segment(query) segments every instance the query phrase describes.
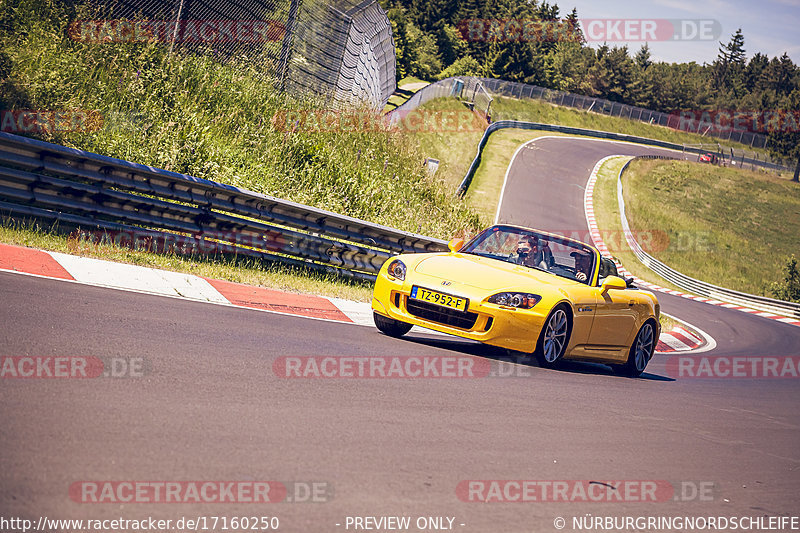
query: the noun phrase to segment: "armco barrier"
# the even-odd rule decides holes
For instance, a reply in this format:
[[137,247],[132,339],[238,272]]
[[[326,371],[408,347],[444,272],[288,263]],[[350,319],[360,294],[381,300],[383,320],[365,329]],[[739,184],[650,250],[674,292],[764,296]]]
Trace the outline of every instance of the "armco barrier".
[[64,227],[132,232],[162,238],[185,239],[189,236],[207,236],[239,254],[315,268],[341,275],[363,279],[373,279],[383,262],[394,253],[446,251],[446,242],[203,179],[14,135],[0,131],[0,213],[57,221]]
[[[509,128],[549,131],[609,139],[647,145],[680,151],[684,150],[684,146],[659,140],[609,132],[549,124],[522,121],[502,120],[491,124],[485,131],[479,143],[477,153],[458,189],[456,194],[461,197],[467,192],[476,171],[480,164],[483,149],[490,135],[497,130]],[[695,153],[706,153],[701,150],[688,148],[684,151]]]
[[[630,162],[638,158],[631,158],[620,170],[617,181],[617,193],[620,216],[623,232],[630,247],[639,260],[646,266],[668,281],[681,288],[703,297],[748,307],[771,313],[798,318],[800,318],[800,303],[788,302],[750,294],[724,288],[692,278],[673,269],[646,253],[635,239],[627,220],[623,194],[622,177]],[[646,156],[642,158],[653,158]]]

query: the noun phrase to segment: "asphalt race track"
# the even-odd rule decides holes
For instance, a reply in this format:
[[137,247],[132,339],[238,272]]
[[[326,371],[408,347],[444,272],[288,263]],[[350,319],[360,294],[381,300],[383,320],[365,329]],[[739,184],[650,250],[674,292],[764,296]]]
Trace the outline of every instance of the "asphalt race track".
[[[454,530],[466,532],[555,532],[554,519],[564,517],[571,532],[573,516],[796,516],[800,507],[800,388],[798,379],[673,379],[666,357],[656,356],[641,379],[619,378],[602,365],[572,364],[559,371],[503,362],[506,353],[473,343],[422,334],[394,340],[372,328],[211,305],[0,272],[0,356],[92,356],[142,361],[141,377],[81,379],[0,379],[0,517],[84,519],[278,516],[281,531],[306,532],[357,531],[346,517],[411,516],[414,531],[417,517],[452,517]],[[500,220],[559,230],[586,230],[581,198],[589,171],[602,156],[657,151],[630,145],[571,139],[541,139],[519,153],[509,174]],[[277,377],[272,364],[283,356],[448,356],[456,354],[490,360],[494,376],[456,379],[289,379]],[[284,503],[79,503],[70,498],[70,485],[84,481],[279,481],[300,488]],[[641,480],[668,482],[678,490],[665,501],[476,502],[459,499],[458,483],[468,480],[602,481]],[[715,337],[719,347],[709,355],[775,356],[798,355],[799,328],[734,311],[660,294],[663,310],[689,320]],[[309,503],[302,487],[313,482],[324,487],[326,496]]]

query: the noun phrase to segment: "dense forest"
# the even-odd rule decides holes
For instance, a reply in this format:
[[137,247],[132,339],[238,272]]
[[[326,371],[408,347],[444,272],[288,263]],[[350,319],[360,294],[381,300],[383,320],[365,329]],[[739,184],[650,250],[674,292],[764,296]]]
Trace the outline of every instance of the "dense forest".
[[[748,59],[743,32],[738,29],[727,43],[720,43],[718,57],[710,64],[657,62],[653,60],[647,43],[634,52],[623,46],[588,47],[581,37],[579,15],[576,10],[562,14],[558,5],[534,0],[500,0],[489,3],[472,0],[380,0],[391,21],[396,48],[398,80],[411,75],[428,81],[456,75],[471,75],[505,79],[601,98],[669,113],[678,110],[713,109],[759,111],[800,111],[800,71],[787,54],[771,58],[757,51]],[[544,33],[545,38],[511,39],[488,32],[477,38],[469,32],[469,20],[534,21],[568,28],[553,38],[554,33]],[[791,120],[782,120],[764,128],[769,137],[768,146],[775,155],[795,159],[800,158],[800,128]]]

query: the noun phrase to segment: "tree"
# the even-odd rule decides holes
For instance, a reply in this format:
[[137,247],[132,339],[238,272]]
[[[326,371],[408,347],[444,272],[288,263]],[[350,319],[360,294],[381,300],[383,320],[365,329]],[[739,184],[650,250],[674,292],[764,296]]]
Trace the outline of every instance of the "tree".
[[463,39],[457,28],[449,24],[445,24],[437,33],[437,44],[440,54],[441,61],[443,65],[450,65],[461,58],[470,57],[467,53],[468,49],[468,45],[467,41]]
[[744,68],[746,61],[746,52],[744,48],[744,37],[740,27],[732,36],[730,41],[723,45],[720,41],[720,46],[718,56],[713,65],[713,83],[715,88],[719,90],[722,96],[729,92],[732,93],[733,99],[738,98],[742,94],[744,89],[742,80]]
[[568,27],[575,41],[581,44],[582,46],[586,44],[586,41],[581,28],[580,21],[578,17],[577,8],[573,8],[570,13],[565,19],[565,23]]
[[773,58],[763,71],[763,80],[765,88],[773,91],[776,97],[788,96],[797,86],[796,80],[797,68],[785,52],[780,58]]
[[763,79],[765,75],[765,70],[769,64],[769,59],[766,55],[759,52],[755,54],[748,63],[744,72],[744,83],[745,89],[749,92],[759,91],[763,89]]
[[397,7],[389,10],[387,14],[392,26],[392,30],[395,43],[396,63],[396,76],[398,80],[408,76],[416,76],[422,79],[431,80],[442,70],[435,41],[430,35],[422,32],[410,19],[404,7]]
[[592,94],[592,90],[586,75],[596,60],[593,49],[583,46],[576,42],[559,42],[553,52],[547,57],[551,66],[553,75],[551,85],[554,89],[582,94]]
[[639,68],[643,71],[647,69],[652,63],[651,54],[648,43],[645,43],[640,49],[635,56],[635,62]]
[[597,51],[597,61],[589,71],[589,77],[595,95],[617,102],[632,101],[631,96],[637,89],[636,80],[634,74],[634,61],[629,57],[627,46],[610,48],[604,43]]
[[785,301],[800,302],[800,272],[798,269],[797,259],[793,255],[787,259],[784,269],[784,278],[783,282],[777,283],[772,283],[770,290],[774,297]]
[[456,76],[482,76],[481,66],[475,59],[470,56],[465,56],[458,59],[440,73],[437,77],[439,79],[443,79]]
[[800,114],[800,89],[795,89],[791,94],[780,101],[780,108],[784,114],[782,123],[780,128],[768,132],[767,137],[767,146],[771,153],[778,156],[789,157],[793,160],[797,160],[797,165],[794,173],[793,180],[797,182],[800,178],[800,123],[798,123],[798,117]]
[[744,65],[746,61],[746,52],[744,49],[744,36],[740,27],[733,35],[728,44],[724,45],[720,44],[719,53],[726,63]]

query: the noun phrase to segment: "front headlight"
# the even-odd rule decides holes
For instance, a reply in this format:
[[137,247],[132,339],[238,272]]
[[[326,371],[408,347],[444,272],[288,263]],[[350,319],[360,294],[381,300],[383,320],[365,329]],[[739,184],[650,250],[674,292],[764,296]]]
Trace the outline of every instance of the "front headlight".
[[398,259],[396,259],[391,262],[387,268],[388,275],[392,276],[400,280],[404,280],[406,273],[406,267],[403,262]]
[[541,296],[529,293],[509,292],[502,292],[491,296],[488,300],[489,303],[506,306],[526,309],[530,309],[534,306],[541,300]]

